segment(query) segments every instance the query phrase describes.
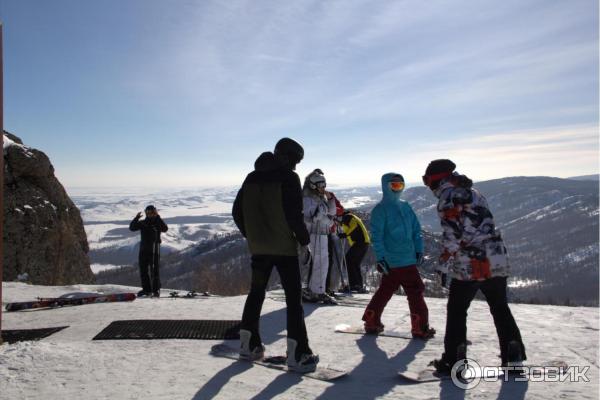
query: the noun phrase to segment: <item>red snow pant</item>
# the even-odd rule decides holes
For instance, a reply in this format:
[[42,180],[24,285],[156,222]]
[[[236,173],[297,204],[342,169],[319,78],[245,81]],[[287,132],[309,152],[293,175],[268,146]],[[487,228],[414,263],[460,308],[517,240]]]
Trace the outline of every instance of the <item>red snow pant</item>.
[[[425,287],[416,266],[412,265],[407,267],[391,268],[389,274],[383,276],[380,286],[372,298],[365,311],[365,315],[371,310],[374,312],[374,322],[381,324],[381,314],[394,293],[402,286],[407,296],[411,318],[412,331],[419,331],[428,325],[428,309],[423,296]],[[364,321],[366,316],[363,316]]]

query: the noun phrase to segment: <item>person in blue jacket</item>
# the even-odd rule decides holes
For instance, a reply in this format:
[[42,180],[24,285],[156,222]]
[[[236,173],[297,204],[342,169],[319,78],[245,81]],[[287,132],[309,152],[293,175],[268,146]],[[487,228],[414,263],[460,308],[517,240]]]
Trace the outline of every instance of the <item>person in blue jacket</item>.
[[421,263],[423,255],[423,243],[420,224],[411,206],[405,201],[399,198],[405,186],[404,179],[399,173],[387,173],[382,176],[382,186],[383,198],[374,208],[371,215],[371,242],[376,255],[378,272],[383,273],[381,284],[368,305],[362,318],[366,333],[378,333],[383,331],[384,327],[381,321],[381,316],[386,304],[401,285],[407,296],[411,318],[411,332],[413,337],[425,339],[432,338],[436,331],[429,327],[428,314],[428,309],[424,299],[424,285],[416,265]]

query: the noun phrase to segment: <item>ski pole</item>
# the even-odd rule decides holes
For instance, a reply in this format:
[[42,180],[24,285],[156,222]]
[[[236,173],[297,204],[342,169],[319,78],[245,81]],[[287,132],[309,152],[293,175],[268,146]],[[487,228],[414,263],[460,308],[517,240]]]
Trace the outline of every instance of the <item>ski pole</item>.
[[[340,243],[341,242],[340,246],[342,247],[342,252],[341,257],[338,251],[338,249],[336,245],[332,246],[335,254],[336,264],[338,271],[340,275],[340,279],[342,284],[342,287],[347,286],[344,278],[343,265],[345,262],[345,254],[343,250],[344,248],[344,239],[339,239]],[[336,232],[337,233],[339,233],[339,226]]]
[[347,263],[345,257],[345,241],[342,241],[342,245],[341,243],[342,249],[342,276],[345,269],[345,273],[348,280],[347,282],[349,288],[349,279]]

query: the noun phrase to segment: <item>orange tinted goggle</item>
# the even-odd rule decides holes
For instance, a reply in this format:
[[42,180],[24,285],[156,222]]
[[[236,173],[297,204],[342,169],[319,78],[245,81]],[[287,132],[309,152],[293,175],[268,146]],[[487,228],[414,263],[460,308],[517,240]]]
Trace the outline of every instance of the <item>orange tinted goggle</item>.
[[397,181],[393,181],[389,183],[389,186],[392,191],[400,191],[404,189],[405,187],[405,183],[403,182]]

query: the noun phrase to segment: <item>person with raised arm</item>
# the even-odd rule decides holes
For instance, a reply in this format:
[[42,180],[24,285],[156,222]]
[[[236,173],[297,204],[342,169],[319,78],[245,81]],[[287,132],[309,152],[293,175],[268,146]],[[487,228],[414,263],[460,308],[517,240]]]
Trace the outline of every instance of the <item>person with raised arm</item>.
[[152,205],[148,205],[145,209],[145,219],[141,220],[142,213],[138,212],[134,219],[131,222],[129,228],[132,231],[140,231],[141,237],[139,252],[139,265],[142,288],[138,293],[138,297],[150,296],[159,297],[161,285],[159,269],[160,255],[161,233],[167,232],[168,228],[158,213],[156,207]]

